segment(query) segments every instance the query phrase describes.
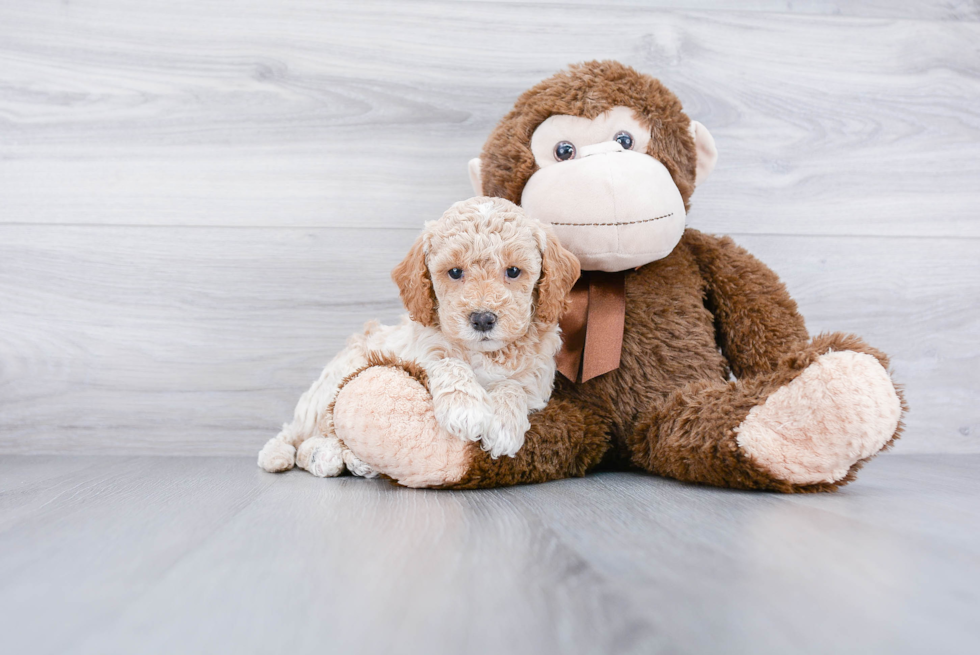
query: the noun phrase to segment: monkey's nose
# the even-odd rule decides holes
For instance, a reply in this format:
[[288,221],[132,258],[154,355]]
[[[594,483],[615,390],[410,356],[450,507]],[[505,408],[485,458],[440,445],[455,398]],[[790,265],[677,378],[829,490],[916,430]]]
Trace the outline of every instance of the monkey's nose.
[[579,159],[593,155],[600,154],[618,152],[623,152],[624,148],[615,140],[611,140],[583,147],[578,150],[577,156]]
[[493,329],[497,320],[496,314],[489,312],[475,312],[470,314],[469,319],[473,329],[479,332],[487,332]]

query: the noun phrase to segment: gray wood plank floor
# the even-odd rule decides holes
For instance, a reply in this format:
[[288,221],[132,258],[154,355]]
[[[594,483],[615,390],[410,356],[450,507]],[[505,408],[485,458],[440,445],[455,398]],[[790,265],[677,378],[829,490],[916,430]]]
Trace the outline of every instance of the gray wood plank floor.
[[971,653],[980,647],[980,456],[884,455],[864,470],[858,482],[833,495],[789,496],[699,488],[641,474],[603,474],[537,486],[474,492],[417,491],[354,478],[321,480],[299,471],[276,476],[262,472],[248,459],[222,457],[79,457],[7,456],[0,459],[0,619],[5,653],[534,653]]

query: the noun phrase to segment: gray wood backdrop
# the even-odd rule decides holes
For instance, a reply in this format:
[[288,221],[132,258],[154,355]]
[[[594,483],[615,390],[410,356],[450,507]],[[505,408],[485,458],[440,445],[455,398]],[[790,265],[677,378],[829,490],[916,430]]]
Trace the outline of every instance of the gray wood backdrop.
[[890,353],[913,408],[898,452],[980,452],[980,4],[973,2],[778,0],[581,4],[486,2],[352,2],[248,0],[75,0],[71,2],[0,0],[0,453],[102,452],[251,455],[290,413],[294,401],[350,332],[369,318],[393,319],[401,309],[387,272],[407,249],[420,225],[470,193],[465,164],[521,91],[571,62],[612,57],[659,77],[681,97],[689,114],[710,127],[722,153],[718,170],[695,195],[689,225],[731,235],[783,275],[814,331],[852,330]]

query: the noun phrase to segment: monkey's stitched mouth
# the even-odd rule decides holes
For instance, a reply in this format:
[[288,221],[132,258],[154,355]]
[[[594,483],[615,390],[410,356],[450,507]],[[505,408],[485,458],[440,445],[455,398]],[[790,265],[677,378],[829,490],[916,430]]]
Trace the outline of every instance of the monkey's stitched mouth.
[[672,216],[673,212],[654,218],[632,221],[599,223],[577,223],[551,222],[551,225],[566,226],[581,226],[585,227],[602,226],[615,226],[639,224],[656,221]]

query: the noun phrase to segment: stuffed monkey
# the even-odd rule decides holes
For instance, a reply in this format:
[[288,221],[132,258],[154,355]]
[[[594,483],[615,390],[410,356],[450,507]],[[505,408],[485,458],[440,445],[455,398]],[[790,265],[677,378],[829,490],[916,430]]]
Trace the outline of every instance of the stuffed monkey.
[[[410,486],[473,488],[540,482],[584,474],[598,467],[631,467],[684,481],[724,487],[795,492],[831,491],[852,480],[860,466],[898,438],[905,401],[887,373],[888,358],[853,335],[825,334],[811,339],[794,302],[775,273],[729,239],[684,228],[691,195],[713,168],[717,155],[709,131],[683,113],[679,100],[656,79],[612,61],[575,65],[526,91],[494,130],[469,172],[477,194],[507,198],[554,227],[563,244],[579,257],[584,271],[569,299],[553,396],[547,408],[531,416],[525,444],[515,457],[491,458],[488,454],[445,433],[435,421],[424,379],[402,363],[371,367],[350,379],[337,398],[333,418],[338,435],[360,458],[395,481]],[[389,436],[396,425],[419,436],[408,450]]]

